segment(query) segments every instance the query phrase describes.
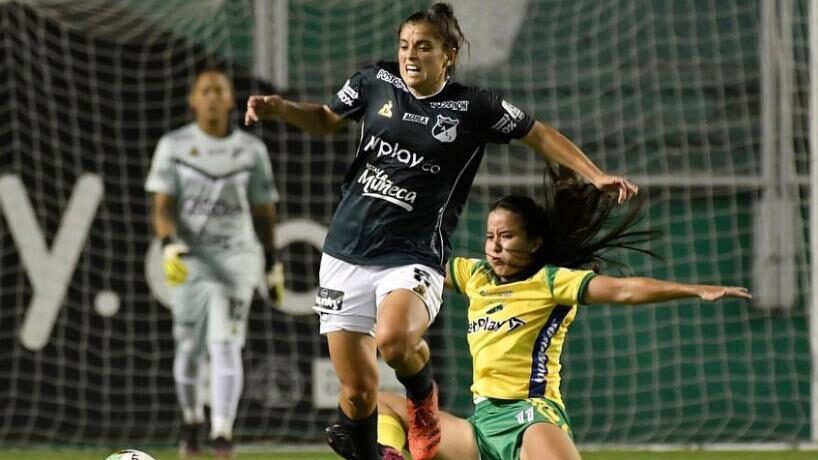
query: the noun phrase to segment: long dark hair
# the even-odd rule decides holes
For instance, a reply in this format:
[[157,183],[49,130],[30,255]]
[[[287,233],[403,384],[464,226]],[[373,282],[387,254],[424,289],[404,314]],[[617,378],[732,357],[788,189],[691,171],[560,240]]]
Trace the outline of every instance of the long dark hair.
[[582,181],[571,172],[550,165],[546,170],[544,188],[544,206],[540,206],[530,197],[519,195],[508,195],[495,202],[490,210],[501,208],[514,213],[521,218],[528,238],[542,237],[542,245],[534,254],[527,269],[539,268],[545,265],[554,265],[569,268],[585,268],[597,271],[605,264],[624,268],[625,264],[609,259],[605,254],[613,248],[632,250],[658,258],[658,254],[637,246],[659,236],[659,232],[652,230],[632,230],[639,218],[641,209],[645,201],[643,194],[632,198],[626,212],[620,218],[613,218],[611,214],[617,205],[615,195],[598,190],[594,185]]
[[[435,30],[442,41],[444,49],[455,49],[457,56],[462,48],[464,43],[468,43],[465,39],[453,11],[453,7],[449,3],[439,2],[434,4],[428,9],[415,12],[402,21],[399,26],[397,32],[399,37],[404,26],[408,23],[414,23],[425,22],[431,25]],[[456,69],[456,58],[447,69],[447,76],[454,74]]]

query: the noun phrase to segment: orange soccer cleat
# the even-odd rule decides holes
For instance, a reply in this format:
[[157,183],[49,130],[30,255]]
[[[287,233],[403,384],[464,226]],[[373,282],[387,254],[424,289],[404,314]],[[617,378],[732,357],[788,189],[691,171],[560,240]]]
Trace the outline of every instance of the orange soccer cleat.
[[423,400],[417,403],[407,398],[407,405],[409,420],[409,431],[408,436],[409,450],[413,460],[431,460],[437,453],[441,437],[438,403],[438,389],[436,383],[430,394]]

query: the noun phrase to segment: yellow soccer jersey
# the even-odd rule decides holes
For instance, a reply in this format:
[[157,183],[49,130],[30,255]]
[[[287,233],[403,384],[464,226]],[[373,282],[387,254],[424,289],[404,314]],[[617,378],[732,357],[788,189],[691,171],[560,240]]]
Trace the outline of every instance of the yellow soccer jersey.
[[469,298],[468,321],[468,342],[473,361],[473,384],[471,389],[475,396],[508,399],[523,399],[533,397],[545,397],[563,405],[560,392],[560,357],[567,330],[576,315],[577,306],[582,300],[589,281],[594,275],[593,271],[574,270],[552,266],[547,266],[525,280],[503,283],[499,281],[487,262],[479,259],[452,258],[449,264],[449,275],[456,290]]

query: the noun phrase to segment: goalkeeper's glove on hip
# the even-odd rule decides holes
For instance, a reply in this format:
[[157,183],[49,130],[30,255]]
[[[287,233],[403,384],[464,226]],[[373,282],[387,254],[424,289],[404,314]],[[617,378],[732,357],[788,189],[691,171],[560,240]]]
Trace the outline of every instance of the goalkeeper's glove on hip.
[[185,256],[189,253],[189,249],[187,245],[170,237],[164,237],[162,241],[163,268],[166,282],[170,287],[175,287],[185,282],[188,275],[188,271],[187,266],[184,260]]
[[265,274],[266,284],[270,300],[275,305],[279,305],[282,303],[284,294],[284,279],[283,264],[277,261],[275,251],[271,249],[265,250]]

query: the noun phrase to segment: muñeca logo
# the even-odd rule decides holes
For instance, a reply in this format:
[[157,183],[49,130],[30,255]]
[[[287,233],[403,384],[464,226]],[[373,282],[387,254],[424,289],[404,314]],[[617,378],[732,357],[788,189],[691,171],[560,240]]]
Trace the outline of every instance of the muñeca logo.
[[410,212],[413,211],[413,205],[417,197],[417,193],[398,186],[389,178],[388,174],[380,169],[367,163],[366,168],[358,179],[358,183],[363,185],[363,194],[361,195],[380,199],[396,205]]

